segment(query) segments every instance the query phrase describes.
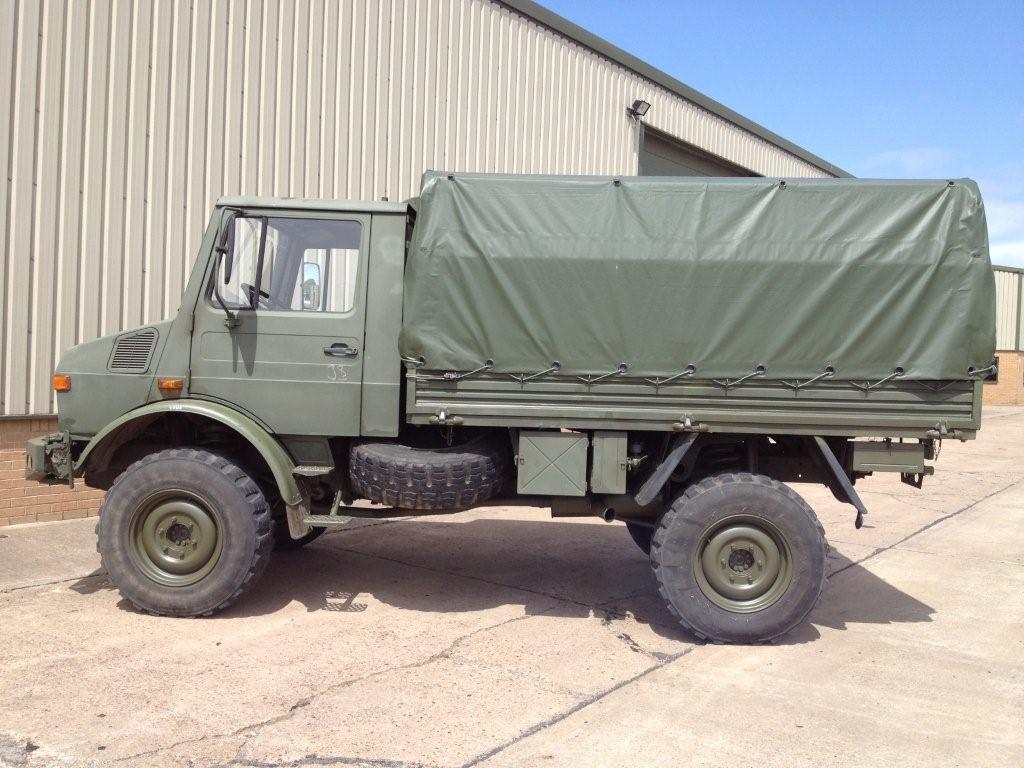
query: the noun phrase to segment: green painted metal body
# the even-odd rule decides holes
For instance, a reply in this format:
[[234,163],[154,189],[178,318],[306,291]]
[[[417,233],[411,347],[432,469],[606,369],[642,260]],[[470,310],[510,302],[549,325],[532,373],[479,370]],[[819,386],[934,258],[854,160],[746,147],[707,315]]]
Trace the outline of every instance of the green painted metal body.
[[[513,280],[502,283],[506,299],[523,292],[524,302],[472,300],[481,317],[465,317],[450,338],[439,332],[426,339],[423,302],[413,303],[419,322],[410,332],[410,274],[419,269],[421,299],[426,279],[457,281],[473,272],[431,274],[416,248],[418,230],[432,224],[409,204],[228,197],[216,206],[176,317],[147,326],[155,340],[142,369],[112,369],[119,333],[68,350],[56,370],[72,375],[72,391],[58,394],[59,428],[76,448],[74,474],[81,474],[105,442],[144,418],[179,413],[212,420],[231,429],[265,458],[287,503],[300,504],[303,495],[291,472],[297,465],[330,463],[330,438],[397,437],[401,428],[445,424],[519,429],[519,493],[546,495],[616,494],[625,491],[627,431],[915,438],[972,438],[981,423],[981,381],[966,372],[946,378],[906,375],[885,380],[872,358],[861,361],[865,376],[812,376],[813,369],[783,369],[807,378],[783,378],[773,370],[738,381],[739,368],[723,367],[719,376],[686,373],[684,356],[638,368],[608,369],[631,343],[604,346],[599,333],[583,339],[602,354],[600,362],[555,366],[534,351],[576,346],[559,342],[560,327],[599,322],[618,333],[631,322],[620,307],[593,301],[593,319],[569,318],[560,326],[557,302],[544,302],[545,321],[538,326],[528,297],[539,281],[530,271],[531,253],[524,253]],[[212,290],[219,265],[218,238],[226,218],[235,215],[358,224],[360,234],[351,307],[343,312],[301,312],[265,307],[235,310],[230,325]],[[458,360],[478,330],[477,321],[494,331],[494,349],[515,348],[552,370],[503,370],[501,365],[451,368],[401,358],[399,338],[425,343],[437,358]],[[987,253],[965,255],[958,245],[944,259],[973,259],[956,268],[944,266],[947,284],[977,282],[975,261],[987,263]],[[969,331],[971,363],[980,365],[989,331],[985,314],[974,313]],[[931,372],[943,372],[948,361],[927,342],[930,329],[921,328],[912,338]],[[973,183],[963,191],[935,192],[936,199],[962,197],[973,234],[982,218]],[[648,319],[651,335],[660,332],[660,306],[640,303],[634,308]],[[779,192],[740,186],[762,210]],[[741,313],[759,298],[744,287],[732,301]],[[328,347],[341,343],[359,352],[344,360],[328,356]],[[156,383],[163,378],[183,378],[182,390],[165,393]],[[842,282],[830,282],[831,299],[814,299],[823,309],[842,296]],[[638,339],[651,361],[665,340]],[[532,238],[530,219],[503,222]],[[565,243],[589,270],[582,244]],[[49,466],[46,447],[32,446],[41,466]],[[958,295],[958,305],[968,314],[977,301]],[[902,280],[912,282],[914,264],[898,268]],[[615,253],[604,253],[599,271],[604,276]],[[600,291],[618,291],[618,284],[602,277]],[[820,183],[811,190],[819,201],[829,188]],[[781,255],[772,263],[777,275],[785,274]],[[476,252],[461,255],[477,270]],[[904,317],[913,318],[912,308],[900,305]],[[785,359],[796,366],[799,349]],[[957,220],[954,209],[942,224]],[[472,281],[457,290],[472,292]],[[892,324],[878,316],[880,328]]]
[[592,438],[592,463],[590,475],[590,487],[592,492],[598,494],[625,494],[627,479],[627,436],[624,432],[595,431]]
[[536,431],[520,431],[516,459],[518,473],[517,490],[520,494],[544,496],[585,496],[587,491],[587,470],[588,436],[584,433]]
[[899,443],[888,441],[854,441],[852,445],[853,452],[849,468],[855,472],[894,472],[920,474],[926,472],[924,447],[919,443]]
[[853,382],[824,382],[798,391],[778,381],[759,381],[728,388],[711,381],[681,381],[658,387],[639,377],[624,377],[588,386],[573,376],[552,375],[522,384],[501,375],[484,374],[452,383],[429,378],[432,372],[407,371],[406,419],[412,424],[427,424],[439,410],[459,416],[466,425],[534,428],[610,429],[648,431],[699,431],[750,434],[781,434],[868,437],[940,437],[973,438],[981,423],[982,382],[978,381],[947,381],[939,391],[933,382],[893,381],[866,391]]
[[121,429],[140,419],[167,414],[189,414],[205,418],[224,425],[234,431],[240,439],[249,442],[263,457],[270,469],[286,504],[295,505],[302,501],[302,496],[292,472],[296,463],[278,440],[261,424],[232,407],[221,403],[189,398],[182,398],[173,400],[147,404],[126,413],[109,423],[93,437],[79,455],[75,465],[76,474],[88,464],[91,454],[102,446],[105,440],[115,439]]

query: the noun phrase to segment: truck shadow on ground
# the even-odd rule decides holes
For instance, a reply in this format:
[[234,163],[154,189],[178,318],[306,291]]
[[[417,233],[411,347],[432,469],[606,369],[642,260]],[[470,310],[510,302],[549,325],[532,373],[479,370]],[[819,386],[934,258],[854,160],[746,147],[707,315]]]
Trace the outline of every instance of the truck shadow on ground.
[[[527,614],[618,622],[630,617],[662,636],[685,642],[694,641],[675,621],[662,603],[648,559],[634,544],[623,526],[584,522],[556,523],[542,520],[476,519],[468,521],[437,518],[394,521],[330,532],[301,551],[275,553],[260,583],[237,604],[217,616],[228,619],[272,614],[297,601],[310,612],[323,611],[339,615],[371,613],[381,605],[425,613],[474,612],[520,603]],[[818,640],[821,628],[845,630],[849,624],[880,624],[930,622],[935,610],[830,548],[828,580],[821,600],[807,621],[775,644],[797,644]],[[99,573],[81,579],[71,587],[82,595],[113,587]],[[128,600],[118,603],[123,610],[134,611]]]
[[[276,611],[297,600],[309,611],[328,611],[340,614],[372,611],[375,602],[406,610],[431,613],[478,611],[510,604],[522,604],[527,614],[615,621],[630,616],[664,636],[681,640],[693,640],[677,625],[661,601],[648,559],[634,544],[623,526],[584,522],[558,523],[542,520],[476,519],[464,523],[439,518],[397,521],[327,534],[301,552],[276,553],[260,586],[223,616],[258,615]],[[810,620],[779,642],[802,643],[819,638],[818,626],[842,631],[851,623],[891,624],[931,621],[934,610],[831,549],[829,560],[830,580]]]

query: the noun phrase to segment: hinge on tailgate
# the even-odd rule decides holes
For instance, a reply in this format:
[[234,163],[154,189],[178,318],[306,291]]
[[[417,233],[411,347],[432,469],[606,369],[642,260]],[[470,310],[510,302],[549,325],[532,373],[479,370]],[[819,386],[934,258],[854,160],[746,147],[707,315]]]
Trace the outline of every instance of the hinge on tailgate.
[[939,422],[931,429],[926,432],[927,437],[933,439],[943,439],[948,438],[964,440],[963,433],[960,429],[950,429],[945,422]]
[[709,432],[710,428],[706,423],[698,422],[694,422],[691,416],[687,415],[681,421],[673,423],[671,426],[674,432]]
[[429,423],[444,426],[454,426],[461,425],[463,421],[462,417],[454,415],[450,415],[445,408],[441,408],[434,415],[429,418]]

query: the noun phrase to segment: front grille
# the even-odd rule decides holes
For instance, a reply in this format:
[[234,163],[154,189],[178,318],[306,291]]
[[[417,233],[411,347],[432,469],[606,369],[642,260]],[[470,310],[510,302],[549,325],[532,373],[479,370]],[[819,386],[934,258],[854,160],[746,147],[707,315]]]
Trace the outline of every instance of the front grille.
[[157,331],[151,327],[124,334],[115,339],[113,349],[108,366],[109,370],[130,373],[143,373],[148,370],[153,351],[158,337]]

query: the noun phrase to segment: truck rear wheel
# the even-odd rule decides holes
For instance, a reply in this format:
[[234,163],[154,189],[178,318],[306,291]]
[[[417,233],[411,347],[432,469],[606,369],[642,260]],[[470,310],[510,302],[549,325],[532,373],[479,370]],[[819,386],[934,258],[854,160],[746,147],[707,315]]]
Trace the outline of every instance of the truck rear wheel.
[[508,447],[488,432],[448,447],[417,448],[390,441],[377,440],[357,442],[352,446],[350,456],[350,475],[353,488],[361,497],[393,507],[414,510],[453,510],[466,508],[482,503],[496,495],[504,485],[511,472]]
[[271,509],[259,487],[245,472],[227,458],[199,449],[177,448],[151,454],[129,466],[112,485],[103,502],[97,527],[98,546],[104,568],[123,596],[140,609],[161,615],[195,616],[212,614],[232,604],[255,582],[268,563],[273,544]]
[[687,489],[662,517],[653,537],[651,558],[661,595],[684,628],[701,639],[730,643],[762,643],[784,634],[804,620],[819,598],[824,583],[827,548],[823,531],[812,509],[790,488],[765,476],[742,473],[712,475]]

